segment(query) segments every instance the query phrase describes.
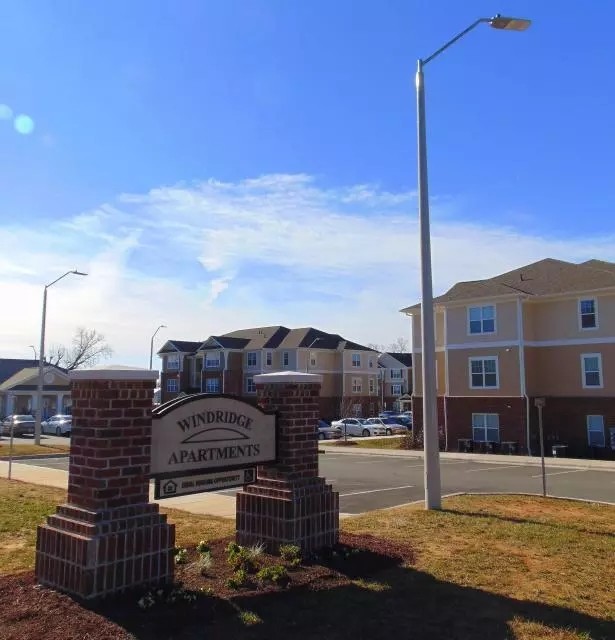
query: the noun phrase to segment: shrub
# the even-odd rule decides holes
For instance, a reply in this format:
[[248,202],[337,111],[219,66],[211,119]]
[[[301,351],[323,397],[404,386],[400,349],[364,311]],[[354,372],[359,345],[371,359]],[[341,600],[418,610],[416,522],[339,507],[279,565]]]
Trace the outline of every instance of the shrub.
[[287,561],[291,567],[298,567],[301,563],[301,548],[296,545],[280,545],[279,550],[281,556],[283,560]]
[[248,576],[247,572],[243,569],[238,569],[233,573],[232,577],[228,579],[227,584],[228,587],[234,589],[238,589],[246,585],[248,580]]
[[227,562],[235,571],[242,570],[252,573],[256,570],[256,566],[254,550],[248,549],[233,542],[228,545],[226,550],[227,554]]
[[206,553],[201,553],[199,558],[198,565],[201,575],[206,575],[213,565],[213,560],[212,556],[210,552],[204,552]]
[[289,579],[288,573],[285,567],[281,565],[273,565],[273,566],[262,568],[257,574],[257,579],[264,583],[270,583],[281,586],[284,586],[288,583]]
[[262,619],[255,613],[250,611],[241,611],[239,614],[239,618],[242,623],[246,626],[253,626],[262,623]]
[[174,551],[174,556],[175,564],[186,564],[188,559],[188,554],[187,549],[183,548],[176,548]]
[[209,544],[204,540],[202,540],[197,544],[196,548],[197,552],[201,554],[208,553],[212,552],[211,551]]

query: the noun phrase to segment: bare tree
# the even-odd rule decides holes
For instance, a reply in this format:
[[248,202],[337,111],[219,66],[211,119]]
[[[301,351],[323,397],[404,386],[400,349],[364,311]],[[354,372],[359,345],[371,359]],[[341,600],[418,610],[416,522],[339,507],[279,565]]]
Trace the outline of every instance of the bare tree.
[[106,343],[104,335],[99,333],[95,329],[90,330],[83,328],[78,328],[75,333],[70,348],[63,345],[52,345],[46,360],[51,364],[68,370],[72,370],[95,365],[102,359],[110,357],[113,352],[112,348]]
[[407,339],[402,337],[398,337],[389,347],[391,352],[396,353],[405,353],[409,352],[409,343]]
[[386,349],[385,345],[381,344],[373,343],[369,343],[368,342],[367,347],[376,351],[380,353],[382,353],[386,351]]

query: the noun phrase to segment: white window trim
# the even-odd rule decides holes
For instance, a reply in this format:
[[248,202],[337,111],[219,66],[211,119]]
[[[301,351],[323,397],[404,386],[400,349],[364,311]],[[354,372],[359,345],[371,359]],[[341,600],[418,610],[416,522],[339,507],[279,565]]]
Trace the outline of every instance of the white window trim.
[[[351,356],[351,367],[355,369],[361,368],[361,357],[360,353],[352,353]],[[357,356],[359,361],[356,365],[354,361],[355,356]]]
[[[402,395],[402,383],[392,383],[391,386],[391,394],[392,396],[397,395]],[[394,387],[396,387],[400,388],[398,392],[395,391]]]
[[368,382],[369,394],[373,394],[377,392],[376,387],[376,380],[372,377],[370,377]]
[[249,380],[252,380],[252,383],[255,385],[253,376],[247,376],[245,380],[245,393],[248,394],[254,394],[256,393],[256,389],[255,387],[253,391],[249,389],[249,383],[248,385]]
[[[468,337],[483,336],[490,336],[497,335],[497,303],[486,303],[482,304],[477,304],[466,306],[467,325],[466,325]],[[483,308],[486,307],[493,307],[494,311],[494,332],[486,332],[472,333],[470,330],[470,309],[475,308]],[[481,319],[481,330],[482,328],[482,317]]]
[[[605,428],[605,423],[604,416],[599,414],[590,414],[586,416],[586,425],[588,446],[598,446],[603,448],[607,446]],[[590,439],[590,428],[589,430],[590,422],[590,418],[594,418],[599,417],[602,422],[602,430],[601,428],[603,443],[602,445],[592,445]],[[593,430],[593,432],[597,432],[597,430]]]
[[[486,390],[495,390],[499,389],[499,359],[497,355],[493,356],[487,356],[469,357],[468,368],[469,381],[469,385],[470,389]],[[495,373],[496,377],[496,386],[474,386],[472,383],[472,361],[484,361],[486,360],[495,360],[496,369]],[[485,374],[483,366],[483,381]]]
[[308,357],[309,367],[313,368],[317,366],[317,353],[315,352],[310,351],[309,353],[308,351]]
[[[218,368],[220,367],[220,363],[221,361],[220,356],[220,352],[215,353],[216,359],[209,357],[207,351],[203,360],[203,370]],[[208,360],[213,363],[218,363],[209,365],[207,364]]]
[[[205,393],[209,393],[213,394],[216,393],[220,393],[220,382],[219,378],[207,378],[205,381]],[[207,389],[207,385],[210,380],[217,381],[217,390],[215,391],[210,391]]]
[[[166,365],[166,369],[168,370],[179,371],[180,369],[180,358],[179,354],[171,354],[167,356]],[[171,361],[175,363],[176,363],[176,366],[171,367],[170,364]],[[171,356],[173,356],[172,360],[171,360]]]
[[[166,382],[166,391],[170,393],[174,393],[179,392],[179,382],[180,381],[175,378],[168,378]],[[174,390],[169,388],[170,384],[169,386],[170,381],[175,383],[174,388],[175,386]]]
[[[351,387],[352,393],[357,394],[358,394],[362,393],[362,379],[353,377],[352,380]],[[354,383],[358,382],[358,390],[354,389],[357,385]]]
[[[255,351],[248,351],[246,354],[246,367],[252,369],[256,368],[257,366],[258,361],[257,352]],[[254,364],[250,364],[250,356],[253,355],[254,357]]]
[[[577,311],[578,323],[579,331],[585,332],[588,331],[594,331],[599,329],[598,301],[596,297],[583,297],[578,299],[577,306]],[[581,304],[582,301],[588,301],[590,300],[594,302],[595,327],[582,327],[582,323]]]
[[283,351],[282,354],[282,367],[286,367],[290,366],[290,355],[289,351]]
[[[500,414],[489,412],[473,412],[471,419],[472,440],[474,440],[474,426],[475,416],[492,416],[494,415],[498,417],[498,438],[497,442],[501,444],[501,427],[499,419]],[[483,426],[482,428],[484,431],[485,438],[486,438],[488,426]],[[482,441],[475,441],[478,442],[494,442],[486,439]]]
[[[393,380],[398,380],[402,381],[404,380],[403,369],[399,369],[391,368],[390,371],[390,379]],[[394,376],[393,373],[395,371],[399,372],[399,376]]]
[[[268,350],[264,352],[264,366],[267,367],[272,367],[273,365],[273,352],[269,350]],[[271,360],[268,364],[267,360],[269,359]]]
[[[604,378],[601,353],[584,353],[580,355],[581,362],[581,366],[582,384],[583,389],[604,389]],[[600,380],[600,385],[586,385],[585,358],[596,357],[598,360],[598,368]]]

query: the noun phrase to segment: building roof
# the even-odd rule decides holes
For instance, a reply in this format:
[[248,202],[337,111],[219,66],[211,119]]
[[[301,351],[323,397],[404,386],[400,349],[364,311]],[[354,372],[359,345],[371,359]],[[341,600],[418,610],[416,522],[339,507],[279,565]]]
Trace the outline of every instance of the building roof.
[[16,373],[28,367],[38,366],[38,361],[31,359],[20,359],[0,358],[0,384],[7,380]]
[[412,367],[412,353],[391,352],[387,352],[388,355],[394,358],[402,364],[407,367]]
[[[434,303],[438,304],[485,298],[492,298],[505,295],[536,296],[553,295],[615,288],[615,263],[597,260],[591,260],[578,264],[548,258],[484,280],[470,281],[457,283],[444,294],[434,299]],[[420,303],[400,310],[405,313],[420,309]]]
[[191,353],[197,350],[202,343],[202,341],[198,342],[191,341],[175,340],[168,340],[163,346],[157,353],[159,354],[164,353],[175,353],[173,352]]
[[[0,385],[0,391],[6,391],[25,384],[29,379],[38,378],[38,366],[30,366],[20,370],[4,381]],[[67,379],[67,385],[68,383],[68,379],[65,370],[51,365],[46,365],[46,370],[52,369],[63,377]],[[33,361],[28,361],[31,365]]]

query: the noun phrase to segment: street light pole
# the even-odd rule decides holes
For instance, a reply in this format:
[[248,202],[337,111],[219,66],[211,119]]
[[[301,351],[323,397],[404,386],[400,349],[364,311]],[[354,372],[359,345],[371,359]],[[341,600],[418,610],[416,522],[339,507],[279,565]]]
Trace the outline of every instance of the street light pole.
[[313,345],[317,342],[321,340],[321,337],[317,337],[319,338],[314,339],[307,347],[306,372],[307,373],[309,373],[309,367],[310,357],[311,355],[309,350],[310,350]]
[[82,276],[88,275],[75,269],[67,272],[55,280],[44,287],[42,314],[40,343],[38,373],[37,396],[37,406],[35,420],[35,444],[40,445],[42,414],[42,399],[43,390],[44,360],[45,339],[46,319],[47,290],[52,286],[65,277],[72,274]]
[[35,361],[38,360],[37,352],[35,346],[33,345],[29,345],[29,347],[33,349],[34,355],[34,359]]
[[530,26],[530,20],[503,17],[498,14],[492,18],[481,18],[477,20],[446,43],[427,58],[418,60],[416,76],[418,166],[418,186],[421,283],[421,336],[422,358],[423,410],[425,509],[441,509],[441,486],[439,456],[439,440],[437,404],[436,363],[430,232],[427,160],[425,90],[423,68],[432,60],[480,24],[485,23],[496,29],[522,31]]
[[167,328],[166,325],[160,325],[156,330],[152,336],[151,338],[150,345],[149,369],[152,370],[153,360],[153,345],[154,339],[158,332],[161,328]]

